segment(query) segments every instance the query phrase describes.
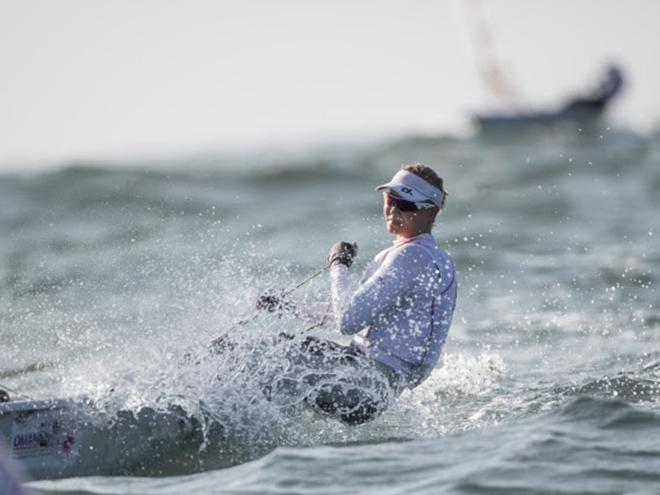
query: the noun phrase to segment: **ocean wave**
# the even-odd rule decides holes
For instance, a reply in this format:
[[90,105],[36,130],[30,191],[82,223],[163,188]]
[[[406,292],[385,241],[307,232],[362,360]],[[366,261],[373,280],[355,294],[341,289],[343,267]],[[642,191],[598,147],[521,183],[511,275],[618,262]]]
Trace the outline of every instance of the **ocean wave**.
[[617,397],[627,401],[636,402],[648,401],[652,402],[660,399],[660,380],[648,378],[644,378],[628,374],[621,374],[617,376],[601,378],[576,387],[570,387],[565,392],[570,395],[587,395],[609,397]]
[[599,398],[587,395],[581,395],[565,406],[552,413],[553,417],[573,423],[587,423],[599,429],[619,429],[623,430],[639,428],[657,428],[660,424],[660,415],[650,410],[644,410],[636,408],[629,401],[622,398]]
[[[320,485],[329,493],[472,493],[523,493],[538,494],[561,493],[583,493],[586,485],[595,493],[649,492],[649,488],[660,479],[657,469],[660,454],[654,434],[660,421],[657,414],[639,411],[619,400],[580,398],[548,414],[522,419],[496,427],[448,435],[438,439],[423,439],[362,444],[318,445],[303,448],[279,447],[261,457],[231,468],[183,477],[159,479],[121,478],[123,493],[179,493],[183,491],[215,492],[218,488],[227,493],[255,493],[272,494],[291,491],[294,485],[296,493],[317,493]],[[61,490],[101,492],[112,487],[117,479],[89,478],[35,483],[31,485],[41,490]]]

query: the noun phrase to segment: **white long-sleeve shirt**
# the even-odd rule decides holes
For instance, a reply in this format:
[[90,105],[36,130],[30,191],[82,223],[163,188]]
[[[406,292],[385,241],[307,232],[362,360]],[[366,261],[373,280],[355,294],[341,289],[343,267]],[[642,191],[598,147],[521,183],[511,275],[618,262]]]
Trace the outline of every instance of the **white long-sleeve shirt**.
[[449,255],[438,247],[431,234],[422,234],[412,238],[396,241],[393,246],[378,253],[366,269],[357,291],[352,294],[349,288],[348,267],[336,263],[331,269],[331,291],[335,320],[341,334],[355,334],[354,343],[371,358],[392,368],[403,377],[407,386],[413,388],[426,379],[439,360],[451,323],[457,292],[454,263]]

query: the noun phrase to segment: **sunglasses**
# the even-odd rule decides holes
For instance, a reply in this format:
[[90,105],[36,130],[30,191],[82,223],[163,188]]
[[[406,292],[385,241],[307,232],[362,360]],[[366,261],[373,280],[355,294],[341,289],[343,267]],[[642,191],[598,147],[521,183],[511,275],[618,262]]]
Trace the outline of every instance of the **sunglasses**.
[[417,203],[398,198],[396,198],[391,195],[386,193],[385,195],[386,201],[387,206],[392,207],[396,207],[399,211],[404,212],[411,212],[420,210]]

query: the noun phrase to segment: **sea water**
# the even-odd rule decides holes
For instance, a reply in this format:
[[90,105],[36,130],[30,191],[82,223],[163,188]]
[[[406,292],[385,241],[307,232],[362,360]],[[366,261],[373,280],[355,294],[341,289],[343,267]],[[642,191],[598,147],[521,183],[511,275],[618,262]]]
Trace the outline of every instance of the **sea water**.
[[[173,410],[195,421],[200,433],[188,445],[167,445],[168,464],[159,465],[160,452],[149,452],[134,466],[101,466],[97,477],[34,481],[26,486],[40,493],[150,494],[207,493],[394,494],[427,493],[660,493],[660,364],[658,288],[660,273],[660,136],[604,128],[600,130],[468,138],[433,136],[393,139],[371,144],[169,158],[165,160],[67,163],[26,172],[9,168],[0,174],[0,382],[18,398],[86,397],[94,403],[98,421],[111,423],[119,414]],[[276,369],[277,354],[258,344],[282,332],[304,335],[311,322],[264,313],[253,319],[256,298],[267,290],[288,290],[324,265],[328,249],[337,240],[357,241],[360,253],[351,271],[355,282],[371,257],[391,243],[382,218],[382,199],[373,187],[388,180],[403,163],[427,163],[443,176],[450,196],[432,234],[456,261],[460,294],[442,365],[417,390],[404,392],[380,418],[352,428],[315,414],[293,402],[267,400],[259,384]],[[292,293],[289,299],[298,306],[323,306],[328,300],[328,275],[323,273]],[[229,334],[237,343],[233,353],[208,356],[208,341]],[[330,325],[308,333],[345,342]]]

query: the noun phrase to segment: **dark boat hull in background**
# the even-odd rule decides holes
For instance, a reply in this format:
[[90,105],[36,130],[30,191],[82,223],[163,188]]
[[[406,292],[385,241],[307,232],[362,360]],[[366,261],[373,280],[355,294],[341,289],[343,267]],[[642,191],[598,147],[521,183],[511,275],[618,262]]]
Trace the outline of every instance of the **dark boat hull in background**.
[[473,122],[481,132],[504,132],[538,128],[547,128],[559,126],[592,127],[599,123],[603,115],[602,109],[563,109],[558,111],[505,112],[485,114],[475,114],[472,118]]
[[597,124],[615,97],[620,93],[624,82],[622,70],[613,65],[606,70],[603,80],[588,94],[574,97],[561,107],[555,110],[498,112],[477,114],[472,117],[473,121],[482,132],[521,130],[529,128],[549,127],[571,125],[578,127],[593,126]]

